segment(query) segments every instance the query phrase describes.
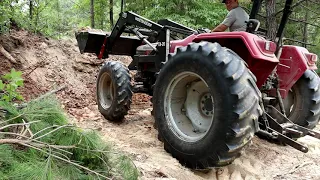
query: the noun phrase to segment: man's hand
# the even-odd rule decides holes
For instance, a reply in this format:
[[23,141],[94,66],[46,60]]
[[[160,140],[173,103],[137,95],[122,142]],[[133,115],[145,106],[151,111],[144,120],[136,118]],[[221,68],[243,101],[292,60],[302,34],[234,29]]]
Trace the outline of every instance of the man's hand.
[[225,32],[223,31],[227,30],[228,26],[224,25],[225,24],[221,24],[219,25],[210,32]]

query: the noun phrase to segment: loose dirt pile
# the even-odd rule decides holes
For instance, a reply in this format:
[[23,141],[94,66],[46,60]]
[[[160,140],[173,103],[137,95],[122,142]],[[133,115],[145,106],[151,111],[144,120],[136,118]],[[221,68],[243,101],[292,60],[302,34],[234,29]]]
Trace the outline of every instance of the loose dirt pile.
[[[62,86],[67,86],[64,90],[56,93],[62,105],[70,117],[71,121],[84,128],[89,128],[98,130],[106,141],[111,142],[118,149],[127,153],[132,159],[140,171],[143,179],[154,179],[158,178],[190,180],[203,179],[314,179],[320,179],[320,141],[310,137],[299,139],[304,143],[308,144],[310,151],[305,154],[290,147],[273,144],[259,138],[255,138],[243,155],[230,166],[218,169],[214,169],[203,172],[193,171],[182,166],[163,149],[163,144],[157,140],[157,132],[153,127],[154,120],[151,114],[152,105],[149,101],[150,97],[144,94],[134,94],[132,108],[124,121],[120,123],[112,123],[107,121],[99,114],[95,100],[96,77],[102,61],[96,59],[95,55],[80,55],[75,39],[59,41],[36,36],[24,31],[14,31],[10,35],[0,37],[0,43],[12,56],[17,62],[13,63],[0,54],[0,74],[6,73],[12,68],[23,71],[23,76],[25,80],[25,86],[21,91],[27,101],[46,92]],[[109,59],[120,61],[127,65],[132,60],[127,57],[113,56]]]

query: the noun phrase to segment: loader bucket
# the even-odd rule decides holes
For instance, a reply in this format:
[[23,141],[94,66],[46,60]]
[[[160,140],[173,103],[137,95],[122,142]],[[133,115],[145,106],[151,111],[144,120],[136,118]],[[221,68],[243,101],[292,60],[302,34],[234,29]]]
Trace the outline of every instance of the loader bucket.
[[85,53],[94,53],[98,55],[100,51],[102,45],[104,41],[106,36],[108,36],[108,34],[101,32],[97,32],[89,30],[85,31],[78,32],[76,33],[76,37],[78,44],[79,49],[81,54]]

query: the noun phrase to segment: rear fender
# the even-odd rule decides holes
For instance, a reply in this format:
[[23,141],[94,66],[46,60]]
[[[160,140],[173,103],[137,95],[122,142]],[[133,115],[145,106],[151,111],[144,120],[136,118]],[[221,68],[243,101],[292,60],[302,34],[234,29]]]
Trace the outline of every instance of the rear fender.
[[211,33],[201,34],[196,37],[193,41],[194,42],[208,41],[213,42],[218,42],[221,46],[229,48],[242,58],[248,65],[248,67],[251,71],[257,78],[257,85],[260,89],[277,65],[278,65],[279,61],[274,54],[276,48],[276,44],[256,35],[245,32],[221,32],[219,33]]
[[285,45],[284,47],[283,45],[282,52],[280,58],[280,63],[277,68],[277,74],[279,75],[280,83],[280,91],[283,98],[286,98],[288,92],[292,87],[300,78],[306,70],[310,69],[311,70],[316,70],[317,68],[316,64],[317,60],[317,55],[309,52],[307,49],[302,47]]

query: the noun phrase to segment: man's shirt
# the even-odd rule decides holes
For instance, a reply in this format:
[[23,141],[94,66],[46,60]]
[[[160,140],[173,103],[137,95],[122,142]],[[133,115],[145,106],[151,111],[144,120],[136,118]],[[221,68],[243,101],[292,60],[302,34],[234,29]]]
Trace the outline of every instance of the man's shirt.
[[247,27],[246,21],[250,20],[249,19],[249,16],[242,8],[238,6],[238,7],[233,9],[229,12],[227,16],[222,23],[223,24],[229,27],[230,31],[246,31],[246,25]]

